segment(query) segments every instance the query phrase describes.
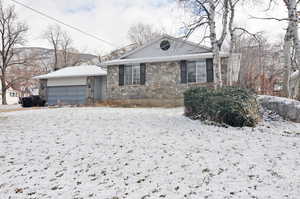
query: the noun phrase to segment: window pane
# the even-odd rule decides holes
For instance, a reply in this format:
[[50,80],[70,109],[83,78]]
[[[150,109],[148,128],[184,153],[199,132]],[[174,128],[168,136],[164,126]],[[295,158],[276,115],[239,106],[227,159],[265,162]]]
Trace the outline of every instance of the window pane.
[[124,79],[125,85],[131,85],[132,83],[132,66],[125,66],[124,69]]
[[196,62],[197,72],[197,82],[202,83],[203,83],[207,82],[207,78],[206,65],[206,61],[198,61]]
[[140,66],[138,65],[134,66],[133,67],[133,84],[140,84]]
[[187,65],[187,74],[188,82],[196,82],[196,66],[195,62],[188,62]]

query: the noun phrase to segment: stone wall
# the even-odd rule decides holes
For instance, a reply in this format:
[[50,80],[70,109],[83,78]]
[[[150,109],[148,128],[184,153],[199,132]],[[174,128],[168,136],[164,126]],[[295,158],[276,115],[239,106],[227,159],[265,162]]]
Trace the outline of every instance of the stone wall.
[[87,104],[91,104],[95,103],[94,97],[94,93],[95,77],[87,77],[87,84],[86,97],[87,95],[86,102]]
[[183,105],[183,94],[186,89],[190,87],[201,86],[212,86],[212,84],[202,83],[196,83],[182,84],[180,77],[180,66],[179,62],[167,62],[163,63],[150,63],[146,64],[146,81],[145,85],[129,85],[119,86],[119,66],[108,66],[107,87],[107,96],[109,101],[117,100],[131,100],[136,102],[139,99],[144,101],[148,98],[148,102],[153,101],[161,101],[164,105],[164,101],[169,104],[172,100],[177,103],[173,105]]
[[47,98],[47,80],[39,80],[39,95],[42,99],[46,100]]
[[276,113],[286,120],[289,120],[295,122],[300,123],[300,102],[298,101],[286,98],[271,96],[262,95],[258,97],[258,100],[262,107]]

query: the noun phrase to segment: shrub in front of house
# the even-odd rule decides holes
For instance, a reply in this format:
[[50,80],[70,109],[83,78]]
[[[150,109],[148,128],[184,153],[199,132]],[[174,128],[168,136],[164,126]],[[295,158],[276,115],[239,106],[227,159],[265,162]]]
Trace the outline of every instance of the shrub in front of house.
[[254,127],[257,123],[259,119],[259,108],[258,104],[256,100],[256,95],[248,90],[236,87],[225,87],[216,89],[204,87],[200,87],[198,88],[191,88],[187,90],[184,94],[185,115],[192,119],[196,120],[197,119],[205,121],[207,120],[236,127],[241,127],[245,126]]

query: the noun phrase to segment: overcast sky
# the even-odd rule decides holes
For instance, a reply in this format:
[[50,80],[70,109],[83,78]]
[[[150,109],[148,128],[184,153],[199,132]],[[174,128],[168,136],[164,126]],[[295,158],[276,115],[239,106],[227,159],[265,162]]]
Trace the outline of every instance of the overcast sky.
[[[180,28],[182,27],[188,16],[175,0],[17,0],[27,5],[65,22],[66,23],[77,27],[85,31],[95,35],[120,47],[129,43],[127,36],[128,29],[133,24],[140,22],[150,24],[158,28],[162,28],[170,34],[174,36],[178,36]],[[285,17],[286,13],[284,7],[280,4],[276,5],[267,13],[263,12],[267,5],[252,5],[248,3],[241,5],[237,14],[237,25],[246,28],[252,32],[264,31],[271,41],[279,40],[284,33],[285,23],[281,22],[250,19],[250,15],[264,17],[268,16]],[[30,28],[27,46],[49,47],[46,41],[41,38],[41,35],[48,25],[56,23],[23,7],[15,4],[18,16],[21,20],[26,21]],[[68,28],[62,26],[73,38],[75,47],[85,52],[92,53],[104,53],[115,48]],[[191,39],[195,41],[200,40],[201,35],[194,35]],[[14,4],[11,0],[5,0],[6,4]]]

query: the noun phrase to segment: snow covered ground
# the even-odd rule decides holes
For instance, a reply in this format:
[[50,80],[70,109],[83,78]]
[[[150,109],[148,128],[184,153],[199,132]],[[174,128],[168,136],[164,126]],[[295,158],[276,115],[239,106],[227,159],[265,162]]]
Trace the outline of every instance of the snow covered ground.
[[0,111],[3,110],[11,110],[21,108],[21,105],[17,104],[13,104],[15,105],[0,105]]
[[182,115],[183,109],[150,109],[100,108],[62,108],[60,109],[49,109],[33,110],[5,113],[0,113],[0,199],[10,198],[14,199],[34,198],[73,199],[77,198],[120,199],[124,198],[135,199],[166,198],[170,199],[195,198],[210,198],[214,199],[225,198],[298,199],[300,195],[300,124],[285,122],[264,122],[254,129],[250,128],[225,128],[208,126],[198,121],[192,121]]

